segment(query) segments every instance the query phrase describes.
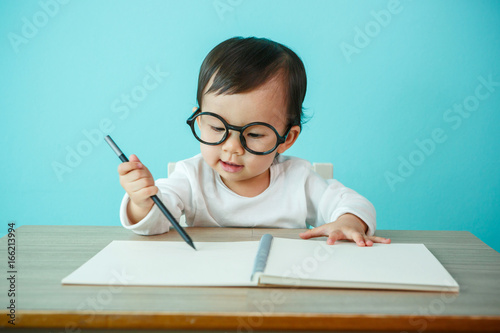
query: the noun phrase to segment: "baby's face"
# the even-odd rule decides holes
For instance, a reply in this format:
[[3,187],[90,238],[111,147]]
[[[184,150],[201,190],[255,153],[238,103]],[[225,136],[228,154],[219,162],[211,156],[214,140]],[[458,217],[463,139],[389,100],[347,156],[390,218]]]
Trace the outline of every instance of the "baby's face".
[[[222,143],[215,146],[200,144],[201,152],[204,159],[221,177],[226,186],[238,194],[244,196],[252,197],[261,193],[269,186],[269,168],[278,152],[282,153],[292,145],[300,131],[299,126],[294,126],[290,132],[286,142],[282,144],[273,152],[267,155],[255,155],[245,150],[240,141],[239,132],[229,130],[228,138]],[[260,87],[247,93],[228,95],[216,95],[212,93],[204,95],[201,108],[203,112],[210,112],[218,114],[230,125],[241,126],[254,122],[264,122],[273,126],[282,137],[286,133],[287,127],[285,96],[280,82],[275,80],[271,80]],[[211,85],[210,81],[207,86]]]

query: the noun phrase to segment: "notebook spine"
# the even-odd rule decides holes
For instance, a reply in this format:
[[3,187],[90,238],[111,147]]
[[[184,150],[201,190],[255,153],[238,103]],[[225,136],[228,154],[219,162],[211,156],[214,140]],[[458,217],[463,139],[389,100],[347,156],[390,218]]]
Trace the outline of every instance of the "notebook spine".
[[268,258],[273,237],[271,234],[265,234],[261,238],[256,256],[252,273],[251,278],[252,282],[256,274],[263,273],[267,263]]

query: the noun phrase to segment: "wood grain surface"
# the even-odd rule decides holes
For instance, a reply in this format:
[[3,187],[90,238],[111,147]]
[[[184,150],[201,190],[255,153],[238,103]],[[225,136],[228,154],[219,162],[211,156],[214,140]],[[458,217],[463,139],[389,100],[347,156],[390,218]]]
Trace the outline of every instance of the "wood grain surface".
[[[233,287],[151,287],[87,286],[62,285],[61,280],[114,240],[167,241],[183,241],[175,231],[160,235],[141,236],[118,226],[24,226],[16,229],[16,328],[77,332],[89,329],[115,329],[136,331],[140,329],[205,330],[222,330],[243,332],[288,330],[391,331],[434,331],[489,332],[500,331],[500,254],[466,231],[408,231],[378,230],[377,235],[391,238],[393,243],[424,243],[460,285],[460,293],[448,293],[401,291],[256,287],[247,288]],[[265,233],[270,233],[277,237],[296,238],[303,229],[199,228],[186,228],[193,241],[235,241],[258,240]],[[6,329],[13,328],[8,322],[8,281],[4,278],[0,284],[1,310],[0,328]],[[7,241],[5,236],[0,239],[2,258],[0,266],[5,276],[7,271]]]

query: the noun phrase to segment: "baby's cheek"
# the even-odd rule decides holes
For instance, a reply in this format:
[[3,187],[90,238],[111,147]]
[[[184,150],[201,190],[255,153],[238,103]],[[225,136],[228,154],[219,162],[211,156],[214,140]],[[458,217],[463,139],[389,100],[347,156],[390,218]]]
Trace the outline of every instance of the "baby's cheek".
[[251,155],[253,156],[248,155],[247,161],[246,165],[249,165],[254,172],[260,174],[266,172],[271,166],[274,160],[274,154],[270,154],[268,155]]
[[212,146],[201,143],[200,144],[200,149],[202,156],[205,161],[210,167],[215,168],[216,165],[220,158],[219,153],[218,155],[218,150],[217,146]]

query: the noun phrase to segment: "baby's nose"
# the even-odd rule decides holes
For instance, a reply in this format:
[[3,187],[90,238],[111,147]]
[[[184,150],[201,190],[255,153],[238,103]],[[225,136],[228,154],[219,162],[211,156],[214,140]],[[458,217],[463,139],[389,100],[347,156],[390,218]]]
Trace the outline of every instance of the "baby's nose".
[[232,154],[236,154],[235,153],[240,155],[244,153],[244,148],[241,143],[239,134],[240,133],[235,131],[229,130],[227,139],[224,141],[223,146],[223,150],[228,152]]

